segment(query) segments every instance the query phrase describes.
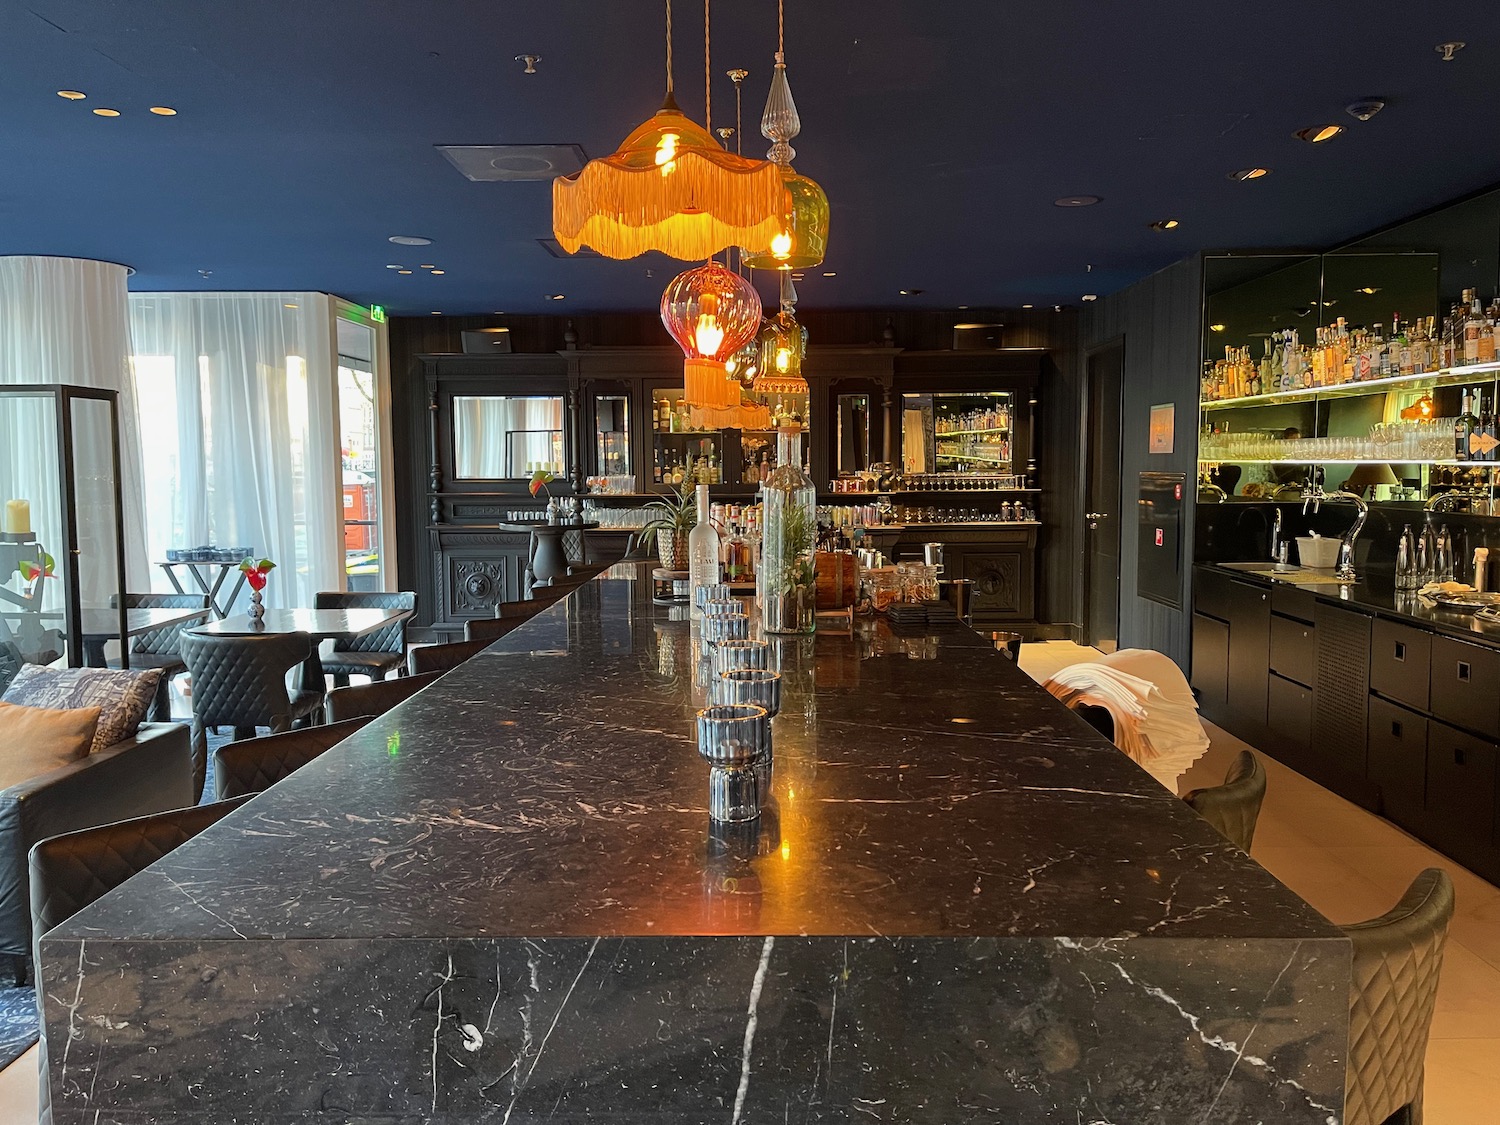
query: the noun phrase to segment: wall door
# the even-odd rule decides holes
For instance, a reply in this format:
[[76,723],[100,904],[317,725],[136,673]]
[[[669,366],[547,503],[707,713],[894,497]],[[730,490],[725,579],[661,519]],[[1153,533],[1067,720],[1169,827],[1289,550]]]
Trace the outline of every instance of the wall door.
[[1089,354],[1086,361],[1087,387],[1087,437],[1084,520],[1085,528],[1085,643],[1110,653],[1118,647],[1119,625],[1121,525],[1120,516],[1121,391],[1124,362],[1124,345],[1118,342]]
[[388,464],[383,452],[389,448],[389,388],[386,372],[383,324],[370,323],[360,308],[336,301],[337,395],[340,438],[345,588],[352,591],[388,590],[394,580],[393,560],[387,558],[389,518]]

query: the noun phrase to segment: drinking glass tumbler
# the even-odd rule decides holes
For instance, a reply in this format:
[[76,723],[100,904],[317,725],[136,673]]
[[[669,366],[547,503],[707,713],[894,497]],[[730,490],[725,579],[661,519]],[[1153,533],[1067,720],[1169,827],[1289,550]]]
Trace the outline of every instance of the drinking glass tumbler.
[[727,597],[706,599],[700,603],[704,616],[729,616],[748,615],[744,605],[736,599]]
[[770,747],[770,718],[764,707],[729,704],[711,706],[697,712],[698,751],[710,764],[710,815],[713,820],[732,823],[752,820],[759,816],[762,797],[758,764],[768,755]]
[[715,672],[720,675],[730,670],[742,668],[765,669],[769,664],[769,645],[763,640],[744,639],[723,641],[714,646],[713,661]]
[[701,622],[701,637],[704,643],[711,645],[717,645],[727,641],[748,639],[749,619],[747,615],[720,615],[712,616],[705,614]]
[[732,600],[731,588],[726,584],[720,583],[718,584],[706,584],[695,587],[694,594],[697,606],[701,609],[709,602],[719,602]]
[[765,710],[768,716],[775,718],[781,708],[782,678],[780,673],[762,668],[744,667],[723,671],[716,685],[716,698],[719,703],[758,706]]

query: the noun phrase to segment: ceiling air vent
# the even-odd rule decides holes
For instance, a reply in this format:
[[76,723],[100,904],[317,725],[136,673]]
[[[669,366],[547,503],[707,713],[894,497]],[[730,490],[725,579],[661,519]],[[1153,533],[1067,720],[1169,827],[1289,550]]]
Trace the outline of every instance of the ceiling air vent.
[[506,182],[547,180],[578,172],[587,160],[583,147],[573,144],[542,144],[534,145],[510,144],[506,145],[443,145],[435,146],[469,180],[477,182]]

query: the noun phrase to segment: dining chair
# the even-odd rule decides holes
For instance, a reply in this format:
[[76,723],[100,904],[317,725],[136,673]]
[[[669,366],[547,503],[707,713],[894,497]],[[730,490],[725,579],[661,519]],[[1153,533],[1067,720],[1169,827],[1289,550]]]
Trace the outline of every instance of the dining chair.
[[182,654],[192,676],[194,801],[201,799],[206,773],[208,727],[234,727],[236,739],[253,738],[257,727],[264,726],[275,732],[291,729],[294,724],[315,722],[321,708],[324,693],[319,689],[288,691],[287,674],[304,663],[312,652],[310,635],[300,632],[245,636],[220,635],[188,630],[181,637]]
[[1259,814],[1266,791],[1266,776],[1263,766],[1252,752],[1246,750],[1240,752],[1231,764],[1221,785],[1194,790],[1185,795],[1183,799],[1218,831],[1246,853],[1250,851]]
[[376,717],[383,714],[422,690],[441,676],[442,672],[434,671],[404,676],[387,681],[333,688],[328,694],[325,703],[326,722],[335,723],[348,719]]
[[1425,1059],[1447,935],[1456,905],[1452,878],[1440,868],[1421,871],[1392,910],[1374,919],[1343,927],[1353,946],[1344,1125],[1421,1125]]
[[347,686],[351,675],[366,675],[373,681],[380,681],[391,671],[401,672],[404,667],[406,648],[406,626],[416,609],[416,594],[411,592],[316,592],[313,607],[320,610],[358,609],[362,608],[405,611],[399,620],[365,636],[343,639],[322,662],[325,673],[333,674],[336,686]]
[[368,722],[368,718],[358,718],[227,743],[214,751],[215,798],[220,801],[264,791],[341,742]]
[[446,672],[481,652],[492,643],[488,638],[443,644],[424,645],[413,648],[408,655],[409,675],[415,675],[430,672]]
[[464,633],[466,641],[484,640],[490,643],[524,624],[535,614],[524,616],[507,616],[469,619],[465,622]]
[[[152,593],[126,593],[122,597],[111,595],[110,608],[116,608],[122,600],[126,609],[202,610],[189,620],[138,634],[131,638],[129,661],[132,670],[156,668],[161,670],[150,718],[155,722],[171,722],[170,689],[171,678],[188,670],[180,654],[180,638],[182,631],[200,624],[208,618],[210,601],[207,594]],[[120,658],[108,659],[108,666],[115,668],[121,667]]]

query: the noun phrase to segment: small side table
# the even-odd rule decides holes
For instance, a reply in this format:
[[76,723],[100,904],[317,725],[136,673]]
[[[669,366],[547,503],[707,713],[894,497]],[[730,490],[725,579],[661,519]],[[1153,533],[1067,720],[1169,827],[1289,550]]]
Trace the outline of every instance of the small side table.
[[[223,619],[228,616],[248,576],[239,569],[239,562],[183,561],[164,561],[157,564],[162,567],[169,581],[177,593],[188,593],[176,573],[176,568],[181,567],[189,574],[198,592],[209,596],[210,606],[216,619]],[[218,596],[232,569],[239,575],[227,597],[221,604]]]

